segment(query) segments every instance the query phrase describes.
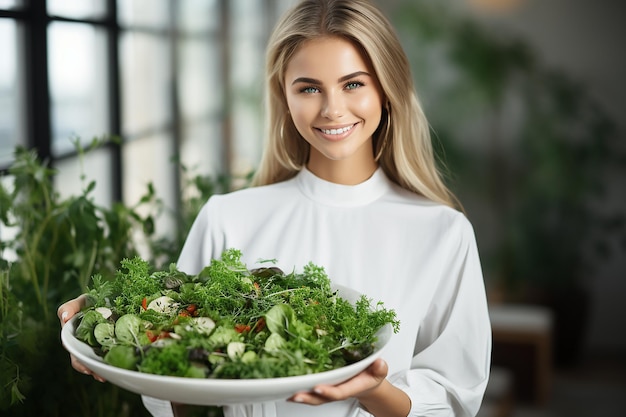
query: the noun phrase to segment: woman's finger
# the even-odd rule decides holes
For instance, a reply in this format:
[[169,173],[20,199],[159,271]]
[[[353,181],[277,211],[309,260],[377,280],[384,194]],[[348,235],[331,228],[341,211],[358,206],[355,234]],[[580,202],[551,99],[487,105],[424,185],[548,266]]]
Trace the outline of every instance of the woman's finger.
[[57,310],[57,315],[62,326],[68,321],[77,313],[82,309],[85,303],[85,299],[84,294],[72,300],[70,300],[59,306]]
[[[62,326],[84,307],[85,303],[85,299],[84,294],[74,299],[66,302],[57,308],[57,315]],[[70,354],[70,359],[71,365],[76,371],[86,375],[90,375],[99,382],[105,382],[105,379],[93,372],[79,361],[75,356]]]
[[86,375],[90,375],[96,380],[100,382],[105,382],[106,380],[92,371],[81,363],[75,356],[71,355],[70,354],[71,363],[72,367],[77,371],[81,373]]

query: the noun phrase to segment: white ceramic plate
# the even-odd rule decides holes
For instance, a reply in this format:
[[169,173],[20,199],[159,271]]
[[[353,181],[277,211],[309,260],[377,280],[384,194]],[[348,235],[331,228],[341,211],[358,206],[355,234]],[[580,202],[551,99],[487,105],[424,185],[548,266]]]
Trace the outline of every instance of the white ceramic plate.
[[[76,315],[62,327],[61,338],[65,348],[87,367],[110,382],[132,392],[185,404],[206,405],[221,405],[240,404],[284,400],[301,391],[308,391],[318,384],[335,384],[345,381],[365,369],[379,356],[392,335],[391,325],[387,325],[379,330],[375,351],[369,356],[360,361],[341,368],[315,374],[278,378],[256,379],[202,379],[156,375],[121,369],[105,363],[93,350],[90,346],[79,340],[74,335],[77,319]],[[361,296],[358,292],[342,286],[334,286],[342,298],[354,303]]]

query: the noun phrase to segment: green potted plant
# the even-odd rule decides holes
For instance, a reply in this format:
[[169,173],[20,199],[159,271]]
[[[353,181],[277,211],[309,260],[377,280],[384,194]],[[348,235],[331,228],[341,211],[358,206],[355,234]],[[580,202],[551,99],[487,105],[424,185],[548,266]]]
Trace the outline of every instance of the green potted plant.
[[[519,157],[512,179],[514,203],[507,215],[506,229],[503,236],[502,275],[511,297],[549,306],[554,314],[554,336],[555,364],[564,366],[576,363],[582,348],[590,305],[589,293],[596,266],[625,247],[624,230],[626,216],[620,211],[603,204],[607,202],[607,180],[617,173],[625,174],[626,152],[611,120],[586,94],[582,86],[555,72],[545,72],[535,76],[527,86],[526,95],[527,117],[520,135]],[[622,247],[613,248],[612,241],[621,239]]]
[[[626,165],[626,150],[617,135],[614,123],[590,97],[582,83],[575,82],[562,72],[546,68],[536,57],[529,45],[500,33],[496,36],[478,23],[452,13],[439,3],[395,3],[393,15],[410,50],[418,86],[422,92],[435,136],[443,145],[441,155],[452,173],[450,184],[467,204],[467,214],[480,229],[477,233],[490,295],[499,294],[491,299],[547,305],[554,312],[555,360],[562,365],[574,363],[580,350],[589,302],[588,287],[599,258],[611,255],[612,240],[621,240],[624,247],[624,213],[597,205],[606,195],[605,183],[610,174],[624,173]],[[480,139],[472,143],[466,139],[480,124]]]
[[[150,216],[142,217],[137,213],[138,207],[127,207],[116,203],[110,208],[98,207],[90,198],[96,183],[87,184],[81,195],[63,199],[55,192],[52,180],[55,172],[38,159],[35,152],[22,148],[16,148],[14,163],[0,185],[0,227],[5,228],[0,246],[0,379],[4,382],[0,389],[0,410],[15,416],[45,415],[50,416],[80,415],[105,416],[146,415],[138,397],[109,384],[101,384],[86,376],[78,374],[70,367],[68,355],[59,342],[60,327],[56,313],[58,305],[86,290],[93,273],[112,274],[122,258],[137,254],[130,234],[138,227],[152,223]],[[155,200],[154,193],[151,189],[138,205],[147,205]]]
[[[211,195],[231,189],[231,181],[228,175],[214,177],[195,174],[176,161],[185,175],[179,213],[166,213],[152,185],[148,184],[146,192],[135,206],[130,207],[118,202],[109,207],[96,206],[91,196],[96,186],[95,182],[87,183],[79,195],[63,198],[54,190],[53,181],[55,172],[39,159],[35,151],[17,147],[14,160],[6,176],[0,179],[0,227],[4,228],[0,248],[0,381],[0,413],[10,412],[13,417],[37,415],[56,416],[78,415],[107,417],[148,416],[139,396],[110,384],[102,384],[73,370],[68,357],[59,340],[60,326],[55,312],[59,304],[86,291],[92,276],[98,274],[105,278],[112,278],[122,259],[138,255],[134,237],[138,231],[142,240],[149,243],[149,262],[155,270],[175,261],[185,236],[202,205]],[[173,238],[157,236],[155,226],[159,217],[165,215],[176,216],[179,227]],[[188,407],[187,416],[217,417],[223,415],[219,407]],[[79,157],[93,148],[108,143],[106,139],[95,139],[85,148],[76,140]]]

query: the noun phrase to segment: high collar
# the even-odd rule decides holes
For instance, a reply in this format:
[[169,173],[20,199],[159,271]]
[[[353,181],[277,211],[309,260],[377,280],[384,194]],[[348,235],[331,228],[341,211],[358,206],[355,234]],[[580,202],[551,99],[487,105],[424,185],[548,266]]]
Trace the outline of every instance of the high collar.
[[381,168],[377,169],[370,178],[359,184],[355,185],[346,185],[333,183],[322,179],[318,177],[306,168],[303,168],[298,174],[295,179],[301,192],[306,196],[319,203],[331,206],[344,207],[350,207],[366,205],[380,198],[391,187],[390,182],[385,175]]

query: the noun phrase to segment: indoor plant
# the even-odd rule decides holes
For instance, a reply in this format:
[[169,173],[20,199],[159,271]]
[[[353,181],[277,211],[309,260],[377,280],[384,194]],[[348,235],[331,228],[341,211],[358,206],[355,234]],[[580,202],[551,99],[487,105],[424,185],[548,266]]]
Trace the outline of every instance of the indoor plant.
[[607,180],[625,173],[626,150],[617,133],[614,123],[588,93],[585,85],[572,79],[565,72],[546,67],[529,44],[500,32],[496,33],[468,17],[455,14],[439,3],[413,2],[394,2],[392,14],[406,43],[415,71],[417,86],[432,124],[433,136],[442,143],[440,154],[453,174],[448,181],[466,206],[467,214],[475,226],[491,302],[501,301],[543,304],[551,308],[555,319],[555,359],[558,364],[570,364],[576,360],[584,335],[589,299],[589,285],[597,266],[608,256],[626,248],[623,213],[606,203]]

